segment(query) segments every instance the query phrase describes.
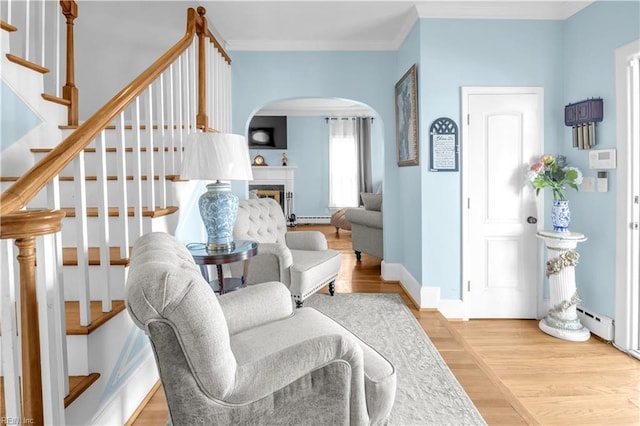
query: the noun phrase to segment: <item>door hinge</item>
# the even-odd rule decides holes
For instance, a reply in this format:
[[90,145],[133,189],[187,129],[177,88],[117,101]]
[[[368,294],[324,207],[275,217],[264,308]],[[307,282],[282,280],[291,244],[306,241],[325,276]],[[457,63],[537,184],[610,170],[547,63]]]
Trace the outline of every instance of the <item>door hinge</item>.
[[467,291],[470,292],[470,279],[468,282],[468,287]]
[[467,114],[467,124],[470,125],[470,114]]
[[635,196],[634,197],[634,204],[639,204],[639,196],[637,195]]
[[467,201],[467,208],[470,209],[470,198],[468,198]]

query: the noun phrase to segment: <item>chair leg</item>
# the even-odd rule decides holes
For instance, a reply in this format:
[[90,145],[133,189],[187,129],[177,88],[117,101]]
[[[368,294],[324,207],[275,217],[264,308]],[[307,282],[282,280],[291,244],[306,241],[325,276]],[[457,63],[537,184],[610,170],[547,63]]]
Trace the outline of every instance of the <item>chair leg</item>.
[[331,296],[334,296],[335,290],[335,281],[331,281],[329,284],[329,291]]
[[299,300],[297,300],[295,302],[296,304],[296,308],[301,308],[303,305],[303,301]]
[[359,251],[355,251],[356,260],[359,261],[361,261],[361,252]]

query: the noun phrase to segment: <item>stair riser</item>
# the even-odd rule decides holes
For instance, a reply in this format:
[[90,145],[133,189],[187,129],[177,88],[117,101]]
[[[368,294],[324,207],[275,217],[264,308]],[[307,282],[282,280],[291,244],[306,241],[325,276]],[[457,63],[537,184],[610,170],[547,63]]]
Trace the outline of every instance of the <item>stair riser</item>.
[[[85,175],[96,176],[101,166],[98,154],[94,152],[85,152]],[[172,159],[169,155],[165,155],[165,174],[180,174],[180,168],[181,160],[177,155]],[[116,176],[118,172],[116,161],[119,155],[117,152],[106,152],[106,159],[107,163],[106,172],[108,176]],[[127,175],[134,175],[135,169],[136,158],[133,152],[125,152],[126,172]],[[142,175],[150,175],[149,165],[148,152],[142,152],[140,162]],[[162,169],[162,157],[160,153],[154,152],[154,165],[153,174],[157,176]],[[72,163],[63,169],[61,176],[73,176],[75,171],[75,165]],[[37,162],[46,156],[46,153],[38,152],[34,154]]]
[[[60,181],[60,198],[62,207],[74,207],[77,194],[74,181]],[[99,193],[100,184],[95,181],[86,181],[86,195],[88,207],[97,207],[100,203],[100,197]],[[115,201],[119,199],[122,192],[120,187],[120,183],[116,180],[108,180],[107,184],[108,202],[111,207],[116,206]],[[42,208],[48,206],[46,195],[46,190],[42,190],[29,205],[30,208]],[[133,205],[136,199],[136,182],[129,180],[127,183],[127,199],[130,206]],[[169,192],[167,202],[169,206],[175,204],[171,182],[166,182]],[[156,206],[158,206],[161,193],[161,188],[158,180],[154,180],[154,188],[156,196]],[[143,197],[142,203],[144,207],[148,207],[148,197]],[[148,182],[146,181],[141,181],[144,195]],[[3,191],[11,185],[4,181],[1,186]]]
[[[157,124],[153,123],[154,128],[152,132],[152,139],[153,146],[157,148],[162,146],[168,149],[173,148],[177,151],[182,140],[183,147],[188,139],[188,134],[184,131],[181,137],[179,132],[175,130],[173,136],[169,131],[169,126],[165,124],[164,136],[157,126]],[[121,131],[114,128],[115,124],[113,124],[105,130],[105,146],[109,148],[116,148],[120,147]],[[125,146],[129,147],[134,146],[137,139],[137,135],[130,121],[126,121],[124,134]],[[150,143],[149,138],[149,134],[145,124],[142,123],[140,133],[140,145],[145,147]],[[66,137],[76,129],[64,129],[62,134]],[[87,146],[95,149],[96,141],[94,140]]]
[[[76,373],[85,374],[98,371],[102,376],[96,382],[65,410],[67,424],[79,425],[100,424],[124,424],[146,395],[148,391],[159,378],[148,339],[133,323],[128,313],[124,311],[87,336],[74,336],[86,342],[77,341],[68,345],[69,361],[69,369],[73,368],[75,362],[87,370]],[[78,353],[74,354],[75,349]]]
[[[101,243],[101,225],[102,219],[94,217],[87,217],[88,243],[90,247],[98,247]],[[63,219],[62,238],[63,247],[72,247],[76,244],[77,238],[77,229],[75,223],[75,218],[67,218]],[[123,242],[121,219],[120,217],[109,217],[109,246],[115,246]],[[168,231],[168,226],[164,216],[156,218],[143,217],[143,233],[155,231]],[[129,231],[134,234],[137,224],[137,219],[133,217],[127,217]]]
[[[80,299],[79,290],[77,283],[81,282],[81,273],[78,266],[64,266],[64,293],[65,301],[77,301]],[[124,266],[110,266],[111,283],[110,290],[112,300],[123,300],[125,297],[125,285],[126,279]],[[99,266],[89,266],[90,292],[91,300],[101,300],[102,296],[104,292],[104,288],[107,284],[107,278]]]

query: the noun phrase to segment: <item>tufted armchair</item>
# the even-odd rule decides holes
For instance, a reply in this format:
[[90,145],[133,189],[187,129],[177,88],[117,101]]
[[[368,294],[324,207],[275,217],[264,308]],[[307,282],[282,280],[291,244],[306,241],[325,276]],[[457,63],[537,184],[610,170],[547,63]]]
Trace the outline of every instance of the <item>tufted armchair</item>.
[[386,424],[395,399],[396,377],[394,366],[376,351],[333,320],[312,308],[293,309],[290,292],[279,282],[263,283],[217,297],[203,278],[186,248],[172,235],[157,232],[143,235],[134,243],[126,287],[126,307],[134,323],[146,333],[151,342],[173,426],[227,424],[250,425],[351,425]]
[[[339,272],[341,264],[341,253],[329,249],[324,235],[317,231],[305,231],[287,232],[286,222],[280,205],[271,198],[261,198],[240,201],[234,232],[234,238],[240,240],[252,240],[259,241],[258,254],[251,259],[247,279],[248,285],[269,281],[278,281],[284,283],[289,289],[298,307],[302,306],[305,299],[327,284],[331,295],[335,292],[334,282]],[[239,274],[238,265],[231,268],[234,274]]]

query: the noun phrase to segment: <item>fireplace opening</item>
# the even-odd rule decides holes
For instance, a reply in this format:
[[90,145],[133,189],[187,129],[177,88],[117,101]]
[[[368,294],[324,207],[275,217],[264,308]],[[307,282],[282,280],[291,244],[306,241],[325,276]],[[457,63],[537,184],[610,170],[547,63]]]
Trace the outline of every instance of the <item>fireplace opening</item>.
[[284,191],[284,185],[249,185],[249,191],[255,191],[256,195],[260,198],[271,198],[275,200],[281,207],[286,216],[285,200]]

